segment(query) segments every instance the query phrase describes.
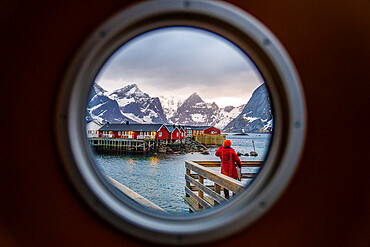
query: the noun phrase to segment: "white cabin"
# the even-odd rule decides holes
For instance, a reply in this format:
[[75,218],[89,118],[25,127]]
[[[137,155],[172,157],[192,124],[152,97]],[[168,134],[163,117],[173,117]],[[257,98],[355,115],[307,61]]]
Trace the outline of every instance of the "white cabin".
[[94,120],[87,123],[86,127],[87,135],[88,138],[98,138],[99,136],[99,130],[102,126],[102,124],[98,123],[98,122]]

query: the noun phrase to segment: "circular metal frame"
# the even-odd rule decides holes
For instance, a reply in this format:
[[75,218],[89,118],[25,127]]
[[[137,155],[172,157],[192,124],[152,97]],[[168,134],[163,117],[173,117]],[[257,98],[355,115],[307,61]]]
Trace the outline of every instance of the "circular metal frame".
[[[91,208],[111,224],[123,231],[144,240],[159,243],[182,245],[203,243],[216,240],[236,232],[252,223],[271,207],[283,192],[294,173],[304,144],[306,119],[304,98],[296,70],[287,53],[271,32],[253,17],[241,10],[226,3],[213,1],[166,0],[144,2],[123,10],[96,29],[80,48],[71,62],[64,76],[56,106],[55,132],[58,149],[67,173],[78,192]],[[142,209],[124,196],[118,196],[97,169],[87,143],[84,118],[88,95],[97,74],[107,59],[123,44],[148,31],[171,26],[193,27],[213,32],[231,41],[250,57],[261,73],[269,89],[274,111],[274,131],[268,155],[259,174],[243,194],[222,206],[186,217],[165,215]]]

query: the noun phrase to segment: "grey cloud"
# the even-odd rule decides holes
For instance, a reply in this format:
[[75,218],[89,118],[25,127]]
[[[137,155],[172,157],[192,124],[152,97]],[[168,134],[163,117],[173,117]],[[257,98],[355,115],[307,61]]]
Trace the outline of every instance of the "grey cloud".
[[98,81],[111,80],[123,80],[132,82],[136,82],[143,85],[148,84],[153,84],[164,87],[171,87],[175,85],[178,88],[184,88],[195,87],[199,88],[212,86],[213,90],[217,91],[217,88],[227,85],[236,88],[242,87],[246,82],[250,81],[254,84],[259,84],[261,80],[256,73],[248,58],[242,54],[238,49],[227,44],[228,42],[213,34],[208,36],[206,32],[188,28],[169,28],[159,31],[154,31],[143,35],[126,44],[114,54],[114,55],[103,68],[102,72],[99,75]]

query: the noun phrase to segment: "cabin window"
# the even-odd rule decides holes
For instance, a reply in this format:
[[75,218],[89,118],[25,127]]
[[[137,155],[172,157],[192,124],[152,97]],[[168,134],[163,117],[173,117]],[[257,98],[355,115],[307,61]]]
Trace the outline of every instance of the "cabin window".
[[[228,236],[239,231],[261,217],[277,200],[291,179],[303,146],[305,127],[305,105],[298,75],[288,55],[274,35],[253,17],[228,4],[218,1],[179,1],[164,4],[160,1],[145,1],[120,12],[98,28],[80,48],[67,70],[57,104],[57,141],[66,170],[78,190],[91,208],[121,231],[158,244],[181,245],[201,244]],[[159,140],[145,140],[141,138],[118,140],[109,135],[114,131],[104,131],[97,145],[91,145],[87,132],[86,119],[100,120],[104,123],[125,125],[124,129],[141,124],[154,123],[167,129],[175,128],[174,124],[199,129],[186,132],[195,134],[184,141],[173,141],[171,133],[166,141],[162,133],[158,131]],[[238,152],[242,164],[241,181],[236,173],[226,176],[221,174],[221,160],[215,154],[225,139],[231,140],[231,147]],[[170,103],[170,96],[185,96],[176,102],[188,107],[181,114],[169,108],[159,114],[152,109],[162,109],[156,105],[147,106],[151,102],[160,102],[161,92],[166,92],[166,103]],[[115,100],[120,109],[100,108],[110,104],[93,104],[91,95],[99,93],[102,100],[108,91],[111,96],[104,99],[108,102]],[[247,104],[254,96],[264,101],[264,109],[248,109]],[[224,124],[221,120],[228,123],[221,127],[221,135],[203,135],[203,129]],[[173,199],[155,197],[161,194],[168,196],[174,194],[180,200],[172,205],[166,204]],[[117,99],[119,90],[128,94],[136,96]],[[134,200],[126,187],[138,194],[142,200]],[[109,83],[116,79],[120,89]],[[125,76],[116,76],[117,67]],[[142,105],[136,97],[146,97]],[[185,100],[191,97],[192,101],[186,105]],[[139,131],[141,136],[151,132]],[[134,131],[124,131],[129,135],[133,135]],[[232,152],[228,147],[221,152]]]

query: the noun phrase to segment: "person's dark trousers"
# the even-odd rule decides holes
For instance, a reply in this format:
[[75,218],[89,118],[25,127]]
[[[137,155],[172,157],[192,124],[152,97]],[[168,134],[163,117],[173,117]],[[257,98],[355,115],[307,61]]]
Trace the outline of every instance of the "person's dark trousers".
[[224,188],[224,192],[226,200],[227,199],[229,199],[229,190]]

